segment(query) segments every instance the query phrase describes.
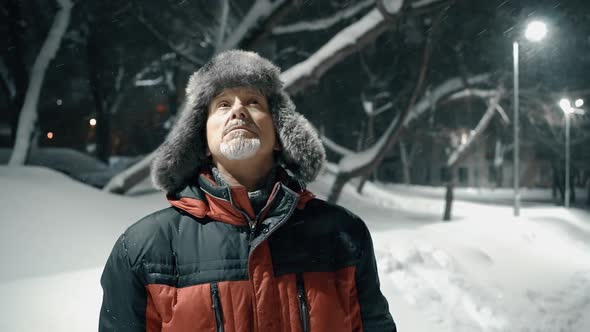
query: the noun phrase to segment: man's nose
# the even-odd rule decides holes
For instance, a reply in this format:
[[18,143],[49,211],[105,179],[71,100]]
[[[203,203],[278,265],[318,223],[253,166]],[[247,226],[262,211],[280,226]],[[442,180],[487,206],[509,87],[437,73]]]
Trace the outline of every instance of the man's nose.
[[231,119],[246,119],[247,117],[247,111],[245,107],[239,99],[238,99],[234,101],[234,105],[232,107]]

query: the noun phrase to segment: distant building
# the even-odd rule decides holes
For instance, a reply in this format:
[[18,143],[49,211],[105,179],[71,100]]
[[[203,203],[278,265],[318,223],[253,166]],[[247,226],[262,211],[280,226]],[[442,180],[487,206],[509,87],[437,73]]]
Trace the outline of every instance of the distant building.
[[[457,186],[470,187],[513,187],[513,152],[511,147],[504,152],[503,161],[496,163],[496,143],[494,138],[489,135],[472,147],[467,156],[457,165]],[[449,170],[446,166],[450,145],[439,142],[433,142],[430,146],[426,147],[412,159],[410,169],[411,184],[440,186],[446,184],[450,177]],[[525,145],[520,147],[520,167],[521,171],[520,182],[522,187],[551,187],[553,171],[550,159],[539,156],[534,147]],[[385,160],[379,171],[378,178],[383,181],[403,182],[403,165],[397,153]]]

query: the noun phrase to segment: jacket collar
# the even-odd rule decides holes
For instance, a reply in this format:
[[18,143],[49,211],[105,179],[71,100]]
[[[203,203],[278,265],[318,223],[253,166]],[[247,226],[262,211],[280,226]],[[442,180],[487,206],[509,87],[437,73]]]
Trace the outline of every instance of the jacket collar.
[[208,217],[213,220],[235,225],[245,225],[253,221],[259,222],[269,216],[278,216],[290,213],[296,208],[303,209],[306,203],[314,198],[313,194],[304,188],[302,184],[294,180],[281,168],[277,174],[276,181],[266,204],[259,214],[255,215],[249,199],[247,190],[242,186],[222,186],[216,184],[210,172],[202,172],[196,181],[178,192],[167,196],[171,205],[188,213],[198,218]]

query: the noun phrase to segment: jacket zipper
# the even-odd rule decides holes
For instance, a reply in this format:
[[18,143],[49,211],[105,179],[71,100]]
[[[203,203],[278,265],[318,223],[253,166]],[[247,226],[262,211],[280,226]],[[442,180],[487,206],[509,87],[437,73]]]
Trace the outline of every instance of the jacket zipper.
[[300,315],[302,326],[302,332],[309,332],[309,318],[308,307],[305,292],[305,288],[302,273],[296,273],[296,280],[298,295],[299,303]]
[[255,233],[256,231],[256,227],[257,223],[256,220],[249,220],[248,218],[249,230],[249,240],[248,247],[250,247],[254,238]]
[[212,281],[211,286],[212,306],[214,311],[217,329],[217,332],[224,332],[223,319],[220,299],[219,296],[219,291],[217,282],[213,282]]

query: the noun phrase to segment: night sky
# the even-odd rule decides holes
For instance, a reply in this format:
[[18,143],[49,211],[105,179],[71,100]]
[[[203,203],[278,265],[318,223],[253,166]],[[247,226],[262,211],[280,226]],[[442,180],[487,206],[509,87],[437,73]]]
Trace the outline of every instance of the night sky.
[[[390,102],[395,105],[375,119],[373,136],[364,145],[375,141],[399,111],[408,107],[419,75],[426,44],[430,42],[431,54],[419,98],[449,78],[489,73],[494,77],[487,87],[502,87],[508,91],[501,103],[511,117],[512,110],[512,42],[520,42],[520,86],[523,96],[523,123],[525,138],[530,144],[544,145],[535,138],[546,136],[547,127],[537,126],[538,118],[559,117],[558,100],[563,97],[590,99],[590,55],[590,3],[582,0],[525,0],[481,1],[457,0],[438,2],[421,10],[411,10],[411,0],[402,14],[371,42],[341,59],[324,73],[319,80],[293,96],[299,110],[330,138],[350,149],[359,150],[359,140],[366,140],[367,121],[361,101],[370,99],[376,109]],[[152,1],[132,4],[113,1],[79,1],[75,5],[67,32],[57,54],[47,70],[38,105],[37,140],[40,146],[68,147],[105,158],[111,155],[135,156],[148,153],[162,142],[176,111],[182,104],[184,87],[189,75],[215,52],[215,40],[220,18],[220,8],[207,1]],[[32,65],[50,26],[57,6],[51,1],[25,2],[13,0],[2,4],[1,43],[4,79],[0,95],[1,147],[10,148]],[[259,38],[246,38],[240,47],[254,50],[276,62],[284,70],[306,59],[346,26],[357,21],[374,6],[360,1],[299,1],[272,26],[279,27],[337,17],[347,10],[360,8],[354,15],[336,19],[336,23],[322,29],[285,34],[269,33],[264,26],[252,34]],[[485,108],[483,101],[472,98],[459,103],[442,104],[436,114],[415,124],[406,139],[428,145],[422,138],[456,130],[468,130],[477,124]],[[574,154],[582,170],[589,168],[590,160],[584,146],[589,139],[589,115],[576,119]],[[231,2],[227,20],[228,34],[238,26],[251,4],[250,0]],[[534,44],[524,38],[525,26],[532,20],[543,20],[549,31],[544,40]],[[506,143],[512,140],[510,129],[501,129],[495,120],[490,131]],[[133,76],[143,70],[144,80],[161,80],[158,84],[146,86],[133,81]],[[538,152],[553,160],[564,159],[554,147],[552,152]],[[556,113],[539,115],[539,104],[545,105],[544,112]],[[96,126],[89,126],[90,119],[101,117]],[[172,87],[164,82],[166,75],[172,77]],[[190,55],[195,61],[191,61],[177,52]],[[167,60],[159,61],[166,54],[173,54]],[[55,133],[52,139],[47,138],[47,132]],[[5,83],[15,86],[16,94]],[[392,151],[394,161],[400,158]],[[449,108],[462,110],[449,113]]]

